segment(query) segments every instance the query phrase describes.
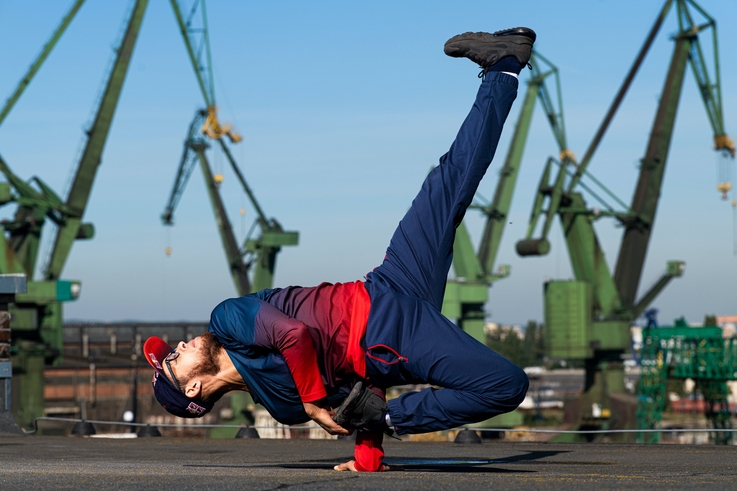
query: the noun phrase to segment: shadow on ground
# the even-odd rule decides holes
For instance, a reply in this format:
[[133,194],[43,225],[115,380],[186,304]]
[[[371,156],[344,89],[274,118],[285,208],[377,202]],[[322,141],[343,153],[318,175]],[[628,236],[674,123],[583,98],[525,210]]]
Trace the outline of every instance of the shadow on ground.
[[[566,451],[530,451],[523,454],[498,459],[456,458],[450,459],[428,458],[407,458],[397,457],[384,459],[384,463],[388,465],[394,470],[409,471],[463,473],[528,473],[537,471],[515,469],[514,470],[488,466],[516,463],[524,463],[547,458],[562,453],[569,453]],[[289,469],[331,469],[338,463],[333,461],[312,461],[308,462],[268,465],[268,467],[277,467]]]

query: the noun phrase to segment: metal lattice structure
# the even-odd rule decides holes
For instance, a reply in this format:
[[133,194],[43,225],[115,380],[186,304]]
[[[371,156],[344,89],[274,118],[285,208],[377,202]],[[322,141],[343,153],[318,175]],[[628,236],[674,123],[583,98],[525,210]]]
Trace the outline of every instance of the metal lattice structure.
[[[665,405],[667,381],[674,379],[680,380],[691,379],[695,382],[695,389],[703,396],[705,405],[704,414],[714,429],[710,436],[712,442],[720,444],[732,444],[732,432],[719,432],[718,429],[731,429],[731,416],[727,398],[729,392],[725,382],[737,379],[737,347],[734,338],[722,338],[722,330],[715,326],[699,328],[689,328],[683,320],[678,320],[673,327],[650,328],[643,330],[643,344],[641,356],[642,367],[638,387],[637,429],[654,429],[659,425]],[[636,437],[637,442],[656,443],[660,441],[660,433],[638,433]]]

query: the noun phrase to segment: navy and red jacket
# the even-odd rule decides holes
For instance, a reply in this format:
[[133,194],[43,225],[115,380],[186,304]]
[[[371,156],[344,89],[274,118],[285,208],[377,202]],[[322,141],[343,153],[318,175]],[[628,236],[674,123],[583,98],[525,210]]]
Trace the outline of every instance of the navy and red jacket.
[[[284,424],[299,424],[310,420],[303,408],[304,402],[314,402],[334,394],[358,377],[366,378],[365,354],[360,344],[365,333],[371,301],[361,281],[352,283],[325,283],[311,288],[295,287],[267,290],[222,302],[212,312],[208,329],[220,340],[247,386],[255,402],[263,405],[276,420]],[[357,468],[366,471],[380,470],[383,454],[380,435],[362,433],[358,435],[355,455]]]

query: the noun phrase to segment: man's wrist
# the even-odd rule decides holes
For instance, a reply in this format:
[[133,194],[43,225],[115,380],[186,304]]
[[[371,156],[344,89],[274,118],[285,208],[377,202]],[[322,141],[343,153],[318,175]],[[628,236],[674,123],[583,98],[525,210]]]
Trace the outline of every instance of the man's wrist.
[[313,419],[318,416],[321,411],[324,410],[329,413],[330,407],[325,399],[320,399],[315,401],[309,402],[303,402],[304,409],[308,416]]

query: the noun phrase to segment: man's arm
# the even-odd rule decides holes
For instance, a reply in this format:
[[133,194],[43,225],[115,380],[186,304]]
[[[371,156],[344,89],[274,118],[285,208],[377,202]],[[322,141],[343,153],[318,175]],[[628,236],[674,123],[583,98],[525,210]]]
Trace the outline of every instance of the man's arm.
[[332,419],[334,412],[324,399],[327,395],[317,361],[317,354],[307,326],[302,322],[290,317],[271,305],[263,302],[257,316],[254,344],[266,348],[278,350],[284,358],[291,373],[307,414],[312,419],[331,434],[348,435],[349,431],[336,424]]
[[298,320],[290,317],[274,307],[263,302],[256,317],[254,345],[265,348],[277,350],[284,358],[289,368],[302,401],[307,402],[317,401],[327,396],[317,361],[317,356],[313,341],[305,324]]

